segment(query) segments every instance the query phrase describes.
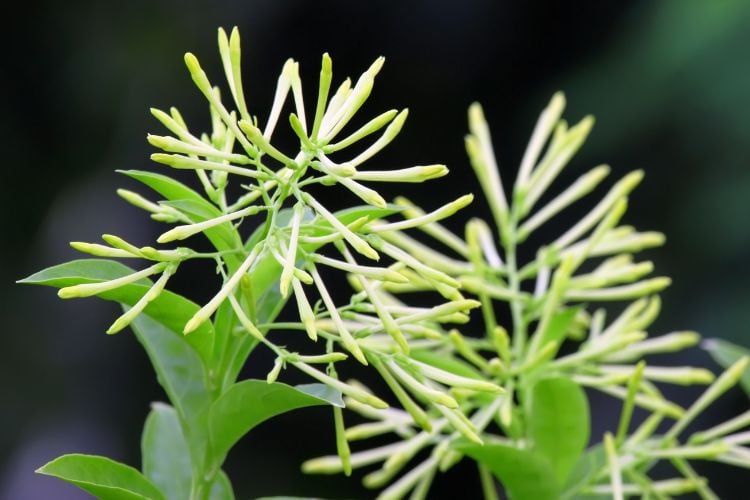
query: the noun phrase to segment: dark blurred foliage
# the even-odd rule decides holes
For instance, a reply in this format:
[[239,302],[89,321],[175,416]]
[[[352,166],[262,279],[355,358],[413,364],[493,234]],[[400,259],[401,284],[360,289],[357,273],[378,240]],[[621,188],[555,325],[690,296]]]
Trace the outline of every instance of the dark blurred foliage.
[[[0,367],[0,497],[9,499],[82,498],[73,488],[32,474],[33,469],[62,452],[103,453],[137,466],[139,432],[150,401],[162,398],[143,351],[128,332],[110,338],[102,333],[116,314],[116,306],[94,300],[59,302],[52,290],[21,288],[12,281],[39,269],[75,257],[68,240],[95,241],[102,232],[114,232],[143,245],[153,240],[160,228],[114,195],[116,186],[135,187],[113,171],[118,168],[163,168],[149,163],[145,132],[160,130],[147,107],[178,105],[195,129],[208,127],[207,110],[182,65],[182,52],[192,50],[218,83],[220,74],[215,41],[216,27],[238,25],[243,35],[245,74],[252,111],[265,117],[281,65],[290,56],[300,61],[310,101],[322,51],[332,53],[336,78],[358,74],[380,53],[388,58],[366,110],[372,114],[391,107],[410,107],[411,114],[401,138],[379,160],[383,167],[432,162],[447,162],[453,174],[409,195],[430,208],[477,187],[462,151],[466,108],[473,99],[484,103],[505,178],[511,179],[539,111],[556,89],[566,91],[570,121],[593,112],[598,125],[563,181],[600,162],[612,164],[614,178],[636,167],[647,170],[646,182],[633,195],[627,221],[641,228],[662,230],[669,236],[666,248],[650,252],[660,273],[673,276],[674,284],[664,295],[664,312],[651,334],[687,328],[750,345],[750,266],[743,264],[750,242],[750,7],[747,1],[583,2],[453,2],[237,1],[191,2],[134,0],[127,2],[29,2],[3,17],[2,108],[0,135],[3,139],[1,285],[3,357]],[[245,440],[230,457],[227,467],[241,499],[270,493],[366,498],[373,494],[360,489],[355,479],[305,477],[298,471],[301,460],[333,450],[331,417],[326,411],[308,410],[276,419]],[[435,486],[433,498],[478,497],[475,469],[465,462]],[[736,486],[748,482],[747,471],[704,465],[722,498],[738,498]],[[719,401],[702,423],[714,423],[747,408],[747,399],[737,391]],[[618,404],[594,395],[595,412],[601,418],[594,427],[594,438],[615,425]],[[199,300],[210,296],[215,286],[209,269],[204,279],[176,280],[177,289]],[[695,363],[716,368],[697,348],[671,363]],[[463,219],[484,207],[480,201],[451,225],[458,230]],[[672,391],[685,403],[697,390]],[[249,368],[248,376],[262,376],[263,368]],[[550,227],[545,234],[551,237],[562,228]]]

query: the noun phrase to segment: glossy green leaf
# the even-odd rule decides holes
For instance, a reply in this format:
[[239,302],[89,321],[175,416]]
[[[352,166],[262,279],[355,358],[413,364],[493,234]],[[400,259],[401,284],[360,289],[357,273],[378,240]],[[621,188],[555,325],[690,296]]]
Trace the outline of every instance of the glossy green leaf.
[[301,384],[294,386],[295,389],[306,394],[325,401],[334,406],[344,408],[345,406],[341,392],[327,385],[320,383],[310,383],[306,384]]
[[[545,331],[540,333],[542,336],[538,344],[540,347],[546,345],[552,341],[557,342],[558,349],[565,339],[577,313],[581,310],[581,306],[564,309],[555,313],[550,321],[548,326]],[[552,352],[549,357],[553,357]]]
[[154,403],[145,423],[141,439],[142,463],[142,470],[145,476],[155,484],[164,494],[167,500],[179,500],[189,498],[190,492],[192,467],[188,447],[182,431],[177,413],[173,407],[163,403]]
[[[136,170],[118,170],[118,172],[128,176],[146,185],[168,200],[190,200],[213,207],[211,203],[191,188],[172,178],[164,175],[153,172]],[[219,211],[214,207],[217,212]]]
[[[136,272],[129,267],[116,261],[104,259],[80,259],[50,267],[19,281],[21,283],[51,286],[58,288],[87,283],[97,283],[118,278]],[[181,332],[188,320],[200,309],[198,305],[179,295],[165,290],[149,304],[142,312],[175,332]],[[96,296],[103,299],[118,302],[126,306],[132,306],[145,294],[152,284],[147,278],[98,295]],[[207,363],[210,359],[214,334],[211,322],[206,322],[185,338],[187,342]],[[183,337],[181,333],[175,334]]]
[[[152,172],[133,170],[120,171],[120,172],[143,183],[158,193],[171,203],[181,203],[181,208],[188,210],[188,216],[195,222],[200,222],[209,218],[221,216],[222,212],[215,206],[195,191],[176,180],[166,176]],[[204,233],[218,251],[229,250],[241,244],[230,222],[206,230]],[[227,253],[225,260],[231,269],[235,268],[240,265],[240,260],[235,256]]]
[[228,451],[244,435],[258,425],[274,416],[299,408],[332,404],[327,400],[311,395],[307,392],[282,383],[269,384],[260,380],[245,380],[234,385],[215,401],[211,407],[208,421],[212,453],[220,462]]
[[457,450],[467,455],[488,468],[498,479],[502,484],[510,500],[559,500],[559,491],[555,478],[554,469],[546,458],[531,451],[520,449],[502,444],[489,442],[483,445],[479,445],[461,440],[454,446]]
[[74,485],[103,500],[161,500],[165,498],[156,486],[134,468],[114,461],[105,457],[80,454],[70,454],[59,457],[40,468],[35,472],[42,474],[56,477]]
[[[747,356],[750,357],[750,349],[738,345],[721,339],[712,338],[704,340],[702,344],[703,348],[709,352],[714,361],[726,369],[743,357]],[[750,398],[750,369],[746,369],[741,378],[739,384]]]
[[[607,465],[607,459],[603,446],[599,444],[588,450],[582,455],[569,475],[561,497],[562,500],[578,498],[581,490],[594,483],[604,467]],[[592,495],[586,495],[585,498],[590,499],[598,498]],[[608,475],[603,477],[608,479]],[[602,496],[601,498],[610,498]]]
[[228,477],[224,471],[219,471],[219,472],[211,488],[210,495],[210,500],[235,500],[235,497],[231,483]]
[[[134,272],[131,268],[119,262],[106,259],[93,259],[80,259],[49,267],[18,281],[17,283],[45,285],[60,288],[81,283],[93,283],[112,280]],[[145,278],[136,282],[136,284],[145,285],[151,284],[150,280]]]
[[585,392],[576,384],[565,377],[543,379],[537,382],[532,389],[527,417],[527,432],[533,451],[547,458],[551,464],[558,484],[565,484],[567,477],[579,459],[588,442],[590,431],[589,407]]
[[208,410],[211,402],[209,391],[205,384],[206,378],[203,365],[199,357],[188,343],[187,337],[170,330],[162,324],[144,315],[139,315],[132,324],[134,332],[146,351],[156,371],[158,379],[187,429],[191,429],[191,434],[185,436],[193,463],[201,463],[205,458],[208,444],[207,425]]

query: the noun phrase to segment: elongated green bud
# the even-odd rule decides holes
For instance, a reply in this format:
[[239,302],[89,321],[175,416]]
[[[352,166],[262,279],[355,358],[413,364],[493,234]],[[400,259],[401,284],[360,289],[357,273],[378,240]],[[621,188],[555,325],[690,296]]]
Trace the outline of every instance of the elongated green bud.
[[149,157],[154,161],[158,163],[164,164],[176,169],[203,170],[219,171],[251,178],[265,178],[266,175],[258,171],[229,164],[191,158],[177,154],[172,154],[154,153]]
[[608,174],[610,170],[609,166],[605,165],[600,165],[583,175],[564,191],[539,210],[522,225],[519,229],[519,240],[523,241],[536,229],[575,202],[593,191]]
[[425,431],[430,432],[432,429],[432,424],[429,418],[423,409],[418,405],[413,400],[393,376],[389,370],[385,367],[383,363],[377,356],[372,356],[373,365],[382,377],[401,404],[404,409],[408,412],[414,422]]
[[520,297],[519,295],[508,288],[488,281],[480,277],[474,276],[461,276],[459,280],[461,287],[473,293],[484,293],[494,299],[505,301],[510,301]]
[[320,132],[323,140],[327,142],[337,135],[340,131],[350,120],[366,100],[369,96],[374,84],[374,78],[381,69],[385,60],[383,57],[378,57],[373,63],[360,77],[352,90],[347,96],[338,109],[335,114],[326,114],[323,119]]
[[690,437],[690,442],[698,444],[722,437],[735,431],[746,427],[750,425],[750,410],[748,410],[743,413],[729,420],[711,428],[697,433]]
[[290,361],[297,361],[312,364],[327,364],[345,360],[349,357],[347,354],[340,352],[332,352],[327,354],[317,355],[302,355],[295,353],[291,353],[287,356]]
[[148,305],[151,302],[159,296],[164,289],[167,282],[171,275],[175,273],[177,268],[176,264],[166,266],[164,271],[159,279],[155,283],[134,305],[118,318],[109,328],[106,333],[111,334],[117,333],[128,326]]
[[556,92],[547,106],[540,115],[520,165],[515,185],[515,190],[517,191],[526,189],[533,168],[536,164],[543,147],[556,125],[565,107],[565,95],[561,92]]
[[504,393],[505,389],[493,383],[488,381],[465,377],[434,367],[428,364],[415,361],[412,362],[424,376],[433,380],[453,387],[457,387],[469,389],[473,391],[478,391],[496,393]]
[[164,270],[168,264],[166,263],[157,263],[143,270],[112,280],[95,283],[82,284],[61,288],[58,292],[58,296],[63,299],[88,297],[106,292],[141,280]]
[[205,305],[200,310],[194,314],[184,327],[183,333],[188,334],[196,329],[208,319],[228,296],[232,295],[234,290],[242,277],[249,269],[257,257],[261,248],[258,244],[250,253],[236,271],[225,283],[217,294]]
[[467,439],[477,444],[483,444],[483,441],[470,421],[464,417],[460,411],[454,409],[437,406],[436,408],[444,415],[454,429]]
[[473,201],[473,195],[469,194],[461,197],[451,202],[446,204],[434,211],[419,217],[413,218],[398,222],[371,226],[370,229],[375,232],[382,231],[397,231],[417,227],[421,225],[438,221],[448,217],[454,214],[469,204]]
[[658,277],[632,284],[601,289],[583,290],[572,290],[566,293],[566,299],[572,301],[612,301],[629,300],[652,294],[658,293],[671,285],[671,279],[666,277]]
[[618,454],[616,448],[614,439],[611,433],[607,432],[604,437],[604,447],[609,467],[611,486],[611,491],[613,500],[623,500],[624,498],[622,480]]
[[296,264],[298,249],[298,242],[301,222],[304,214],[305,207],[303,203],[299,202],[294,206],[291,224],[291,232],[287,252],[283,264],[283,268],[280,280],[280,290],[282,297],[287,298],[289,294],[289,288]]
[[385,208],[388,204],[383,197],[378,192],[359,183],[347,177],[339,177],[337,181],[366,203],[381,208]]
[[397,261],[402,262],[412,268],[418,273],[428,279],[443,283],[451,287],[458,288],[460,283],[445,273],[424,264],[417,258],[389,243],[376,234],[369,234],[368,240],[372,246],[390,256]]
[[[458,254],[466,257],[468,254],[466,243],[460,238],[443,226],[436,222],[418,226],[418,229],[426,233],[453,250]],[[420,217],[426,213],[423,210],[415,205],[409,200],[402,196],[395,198],[395,204],[406,208],[401,214],[406,218],[413,218]]]
[[307,203],[325,220],[342,235],[351,246],[359,253],[373,260],[379,260],[379,255],[372,247],[359,236],[354,233],[340,221],[308,193],[302,193],[303,200]]
[[380,171],[358,171],[354,174],[353,178],[357,180],[379,182],[399,182],[420,183],[429,180],[445,176],[448,172],[448,168],[444,165],[438,164],[434,165],[418,166],[394,170]]
[[483,370],[488,370],[489,366],[487,360],[474,350],[466,341],[459,331],[454,329],[449,332],[449,338],[458,353],[477,367]]
[[311,340],[316,341],[317,337],[316,319],[299,280],[295,278],[292,279],[292,284],[297,305],[299,315],[308,336]]
[[260,342],[264,342],[264,335],[252,322],[247,316],[233,294],[229,294],[228,299],[233,310],[245,331],[251,335]]
[[613,353],[607,356],[607,361],[628,361],[640,358],[645,355],[659,353],[676,352],[697,344],[700,340],[700,334],[690,331],[681,331],[671,333],[657,337],[649,338],[639,342],[629,345],[625,349]]
[[675,448],[657,449],[648,450],[648,452],[644,452],[650,458],[676,458],[699,459],[713,459],[731,449],[728,443],[718,442],[704,445],[688,446],[684,446]]
[[[706,369],[690,367],[658,367],[650,366],[645,368],[644,373],[645,378],[654,381],[682,385],[705,384],[709,384],[714,381],[714,377],[713,373]],[[601,369],[604,373],[623,374],[633,375],[636,370],[631,366],[609,365],[601,365]]]
[[636,366],[628,384],[627,394],[623,405],[616,435],[615,442],[618,446],[622,444],[629,428],[635,403],[635,398],[640,388],[643,372],[646,365],[645,361],[641,360]]
[[544,193],[585,141],[594,123],[594,119],[590,114],[568,130],[558,124],[553,138],[545,156],[522,191],[517,192],[523,204],[523,213],[527,213]]
[[665,435],[666,438],[676,438],[690,423],[697,416],[719,397],[737,383],[747,368],[750,362],[750,358],[746,356],[737,361],[721,374],[717,380],[698,398],[682,417],[673,426]]
[[320,294],[324,304],[330,315],[344,346],[347,348],[358,361],[364,365],[368,364],[367,360],[361,348],[344,323],[325,285],[314,264],[310,263],[310,270],[317,288]]
[[283,360],[281,357],[277,357],[274,362],[272,369],[267,373],[266,380],[268,384],[274,383],[277,379],[283,366]]
[[325,109],[328,98],[332,76],[332,62],[328,53],[324,53],[322,57],[319,81],[319,89],[313,126],[310,137],[313,142],[317,142],[318,133],[325,113]]
[[70,246],[80,252],[100,257],[129,258],[140,257],[140,255],[131,253],[123,249],[109,247],[104,245],[84,242],[70,242]]
[[211,228],[237,219],[256,214],[265,208],[258,206],[251,206],[239,211],[231,213],[218,217],[197,223],[178,226],[164,233],[157,238],[157,243],[167,243],[176,240],[182,240]]
[[363,389],[340,381],[321,372],[302,362],[290,362],[296,367],[317,380],[338,390],[345,395],[361,403],[376,409],[387,409],[388,405],[386,402]]
[[161,212],[163,208],[162,206],[148,200],[139,194],[125,189],[118,189],[117,194],[127,202],[136,207],[152,213],[156,213]]
[[346,138],[334,144],[330,144],[323,147],[323,151],[327,154],[344,149],[366,137],[371,134],[376,132],[393,120],[394,117],[398,114],[398,110],[393,109],[379,115],[368,122]]
[[601,220],[610,210],[618,200],[628,195],[640,183],[643,178],[643,171],[638,170],[630,173],[618,182],[592,210],[570,229],[556,240],[553,245],[558,248],[564,248],[574,242]]
[[[160,136],[150,134],[146,137],[150,144],[158,148],[168,152],[186,154],[192,154],[205,157],[230,161],[232,163],[243,165],[250,163],[250,159],[244,155],[224,152],[204,144],[201,146],[184,142],[172,137],[164,136]],[[152,157],[152,160],[169,165],[168,161],[175,161],[175,155],[164,155],[162,156]],[[195,167],[199,169],[205,167]]]
[[345,436],[348,441],[354,441],[363,440],[378,436],[398,430],[403,430],[404,424],[391,420],[383,420],[383,421],[364,423],[346,429]]
[[348,162],[352,166],[356,167],[363,163],[379,152],[389,144],[399,133],[408,115],[408,110],[404,109],[392,120],[383,133],[375,142],[364,151]]
[[280,162],[285,166],[292,168],[296,168],[296,164],[293,159],[284,154],[272,145],[260,130],[251,122],[247,120],[240,120],[238,124],[240,128],[251,142],[259,149]]
[[432,307],[424,311],[400,317],[396,321],[400,324],[407,324],[425,320],[435,320],[458,312],[471,310],[481,306],[481,302],[470,299],[463,299]]
[[103,234],[102,239],[107,243],[113,247],[126,251],[132,254],[142,256],[142,254],[139,248],[129,243],[123,239],[117,236],[109,234]]
[[307,136],[305,131],[305,127],[296,114],[291,113],[289,117],[290,126],[300,140],[301,144],[303,148],[310,151],[314,151],[316,147],[310,140]]
[[334,259],[318,254],[314,254],[312,258],[316,262],[357,275],[359,275],[382,281],[388,281],[396,283],[407,283],[408,279],[398,272],[388,268],[358,265]]
[[[351,454],[350,461],[352,468],[358,468],[380,462],[392,455],[404,446],[404,442],[397,442],[395,443]],[[317,474],[334,474],[342,472],[343,468],[340,457],[334,455],[321,457],[305,461],[302,465],[302,470],[304,473]]]
[[418,397],[422,397],[438,405],[444,406],[448,408],[458,408],[458,404],[455,399],[445,392],[432,388],[421,382],[393,361],[388,361],[387,366],[390,371],[408,388]]
[[336,441],[338,455],[341,460],[344,473],[346,476],[350,476],[352,472],[352,468],[350,460],[351,454],[348,442],[346,437],[345,428],[343,420],[342,409],[336,406],[333,406]]

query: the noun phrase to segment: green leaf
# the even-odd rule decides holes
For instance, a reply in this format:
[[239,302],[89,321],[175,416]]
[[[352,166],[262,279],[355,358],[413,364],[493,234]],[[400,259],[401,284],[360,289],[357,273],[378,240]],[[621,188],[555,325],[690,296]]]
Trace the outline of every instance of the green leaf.
[[192,467],[188,447],[184,437],[178,415],[174,408],[164,403],[154,403],[145,423],[141,439],[142,461],[142,469],[145,476],[161,489],[167,500],[179,500],[189,498],[192,474]]
[[[314,396],[309,393],[282,383],[269,384],[260,380],[245,380],[234,385],[218,398],[211,406],[208,420],[211,448],[215,458],[220,462],[232,446],[238,442],[241,437],[258,425],[274,416],[299,408],[332,404],[329,400]],[[315,394],[323,395],[319,391]]]
[[[714,361],[726,369],[743,357],[747,356],[750,357],[750,349],[743,347],[721,339],[712,338],[703,340],[702,347],[709,352]],[[739,384],[750,398],[750,369],[746,369],[741,378]]]
[[128,176],[146,185],[161,195],[168,200],[191,200],[214,208],[218,213],[218,210],[207,200],[195,191],[182,183],[170,177],[153,172],[136,170],[118,170],[118,172]]
[[114,461],[105,457],[80,454],[70,454],[59,457],[40,468],[35,472],[42,474],[56,477],[74,485],[103,500],[161,500],[165,498],[159,489],[134,468]]
[[[45,285],[60,288],[81,283],[94,283],[116,279],[135,271],[131,268],[119,262],[105,259],[78,259],[47,268],[18,281],[17,283]],[[149,279],[143,278],[135,283],[147,286],[152,283]]]
[[[161,323],[181,337],[196,351],[205,362],[209,362],[214,338],[213,326],[210,321],[205,322],[197,329],[184,337],[181,332],[185,324],[200,308],[197,304],[165,289],[158,297],[149,303],[143,313]],[[51,286],[58,288],[87,283],[97,283],[119,278],[136,272],[129,267],[116,261],[101,259],[82,259],[68,262],[48,268],[19,281],[21,283]],[[146,293],[152,284],[147,278],[98,295],[99,298],[117,302],[126,306],[132,306]]]
[[590,430],[589,407],[585,392],[576,384],[565,377],[541,379],[533,387],[531,394],[527,420],[528,437],[532,445],[532,450],[548,459],[552,466],[558,484],[565,484],[567,477],[579,459],[588,442]]
[[503,444],[489,442],[483,445],[479,445],[463,440],[454,445],[458,451],[462,452],[488,468],[499,480],[512,500],[558,500],[559,492],[553,468],[546,458],[528,450],[520,449]]
[[205,459],[208,444],[207,425],[208,410],[211,403],[210,393],[205,384],[206,375],[200,359],[187,340],[188,336],[178,334],[147,316],[139,315],[132,324],[134,332],[146,351],[157,373],[157,377],[184,425],[184,429],[191,429],[191,434],[185,436],[193,463],[201,464]]
[[[176,180],[164,175],[151,172],[134,170],[127,170],[119,172],[143,183],[161,195],[169,202],[179,204],[181,210],[186,208],[188,217],[194,222],[198,222],[223,215],[219,209],[195,191]],[[218,251],[230,250],[241,245],[241,241],[230,222],[205,230],[204,233]],[[224,257],[231,271],[240,265],[241,260],[236,256],[227,253]]]
[[[541,338],[538,344],[540,347],[546,345],[552,341],[557,342],[558,349],[565,339],[569,329],[572,324],[577,314],[583,307],[577,306],[564,309],[555,313],[552,317],[546,330],[541,332]],[[554,356],[551,352],[550,357]]]
[[219,471],[219,472],[211,488],[210,496],[210,500],[235,500],[235,497],[231,483],[228,477],[224,471]]
[[[569,475],[561,499],[566,500],[576,498],[582,489],[594,483],[598,475],[607,464],[607,458],[603,446],[598,444],[588,450],[582,455]],[[585,499],[592,499],[597,497],[591,495],[586,495]],[[610,498],[603,495],[601,498]]]
[[308,384],[301,384],[294,386],[295,389],[318,399],[325,400],[330,404],[341,408],[345,407],[341,392],[338,391],[327,385],[320,383],[310,383]]

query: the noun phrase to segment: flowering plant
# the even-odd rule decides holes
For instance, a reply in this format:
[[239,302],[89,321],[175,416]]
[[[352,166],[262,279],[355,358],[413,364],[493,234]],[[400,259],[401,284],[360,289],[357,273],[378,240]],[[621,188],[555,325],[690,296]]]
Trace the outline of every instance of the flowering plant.
[[[159,195],[158,202],[126,189],[117,194],[158,221],[174,226],[156,239],[159,246],[140,246],[113,235],[103,235],[103,243],[73,242],[73,248],[97,258],[77,260],[43,270],[21,281],[58,287],[60,298],[96,296],[122,304],[123,313],[107,330],[111,335],[130,327],[146,350],[170,403],[154,403],[143,430],[141,471],[96,455],[64,455],[38,470],[73,483],[100,498],[233,499],[232,485],[221,468],[229,450],[258,424],[278,414],[309,406],[329,406],[333,414],[337,455],[307,461],[302,468],[309,473],[334,473],[383,462],[382,467],[364,477],[365,486],[383,489],[379,498],[426,497],[436,472],[445,472],[465,456],[476,461],[486,498],[497,498],[493,474],[512,498],[569,498],[584,494],[665,496],[689,490],[711,499],[711,491],[686,460],[706,457],[746,466],[750,463],[743,439],[721,437],[750,423],[748,414],[680,442],[684,430],[707,405],[739,380],[749,360],[741,356],[687,411],[664,398],[655,383],[711,383],[714,375],[703,369],[646,366],[643,355],[680,349],[697,343],[697,333],[680,332],[647,339],[646,330],[659,312],[658,292],[669,284],[668,278],[643,278],[653,270],[650,262],[634,263],[631,254],[662,243],[664,237],[620,225],[628,195],[643,176],[637,171],[620,180],[586,216],[523,263],[519,246],[540,226],[592,190],[608,175],[608,166],[595,167],[538,209],[553,182],[583,143],[593,123],[589,117],[570,128],[561,118],[565,99],[558,93],[540,116],[508,200],[497,169],[486,122],[478,105],[471,106],[467,150],[489,205],[495,228],[480,218],[469,220],[463,238],[439,224],[473,201],[469,194],[427,212],[400,196],[390,205],[372,186],[377,182],[420,183],[449,173],[445,165],[416,166],[392,170],[370,170],[368,162],[400,133],[408,110],[384,112],[353,131],[345,132],[371,91],[384,59],[378,58],[353,85],[348,78],[332,93],[332,60],[324,53],[314,112],[305,107],[297,62],[290,60],[283,66],[269,116],[263,124],[248,106],[243,92],[239,34],[235,28],[229,36],[219,29],[219,49],[231,99],[225,101],[192,54],[184,56],[191,77],[210,105],[212,133],[194,135],[176,109],[151,111],[171,135],[148,135],[155,163],[196,172],[200,192],[165,174],[140,171],[123,172]],[[195,259],[214,261],[221,283],[212,299],[201,306],[165,288],[182,263]],[[584,386],[624,400],[618,429],[589,450],[589,410]],[[241,370],[258,346],[271,350],[276,358],[265,380],[239,380]],[[360,382],[343,378],[349,357],[378,374],[393,395],[378,395]],[[342,187],[360,201],[346,210],[329,210],[318,193],[332,186]],[[336,303],[328,275],[344,271],[355,291],[347,303]],[[657,459],[670,459],[682,477],[653,483],[646,474]],[[284,116],[300,145],[294,152],[283,152],[273,137]],[[388,433],[398,436],[394,443],[352,453],[349,443]],[[290,366],[308,375],[313,383],[291,386],[279,381]],[[629,301],[629,305],[609,322],[605,309],[587,306],[604,301]],[[173,243],[205,236],[214,248],[207,253]],[[652,414],[631,434],[631,416],[636,405]],[[346,427],[344,408],[372,421]],[[501,303],[510,304],[511,327],[506,329],[498,318]],[[299,351],[285,347],[289,334],[309,340]],[[296,321],[276,320],[288,301],[296,312]],[[413,459],[429,448],[425,459],[393,481]],[[436,241],[425,244],[409,233],[418,229]],[[483,329],[469,319],[474,309],[481,311]],[[674,419],[666,433],[656,433],[660,422]],[[119,260],[146,261],[138,271]],[[346,153],[366,140],[370,143],[355,155]],[[283,115],[288,100],[294,111]]]

